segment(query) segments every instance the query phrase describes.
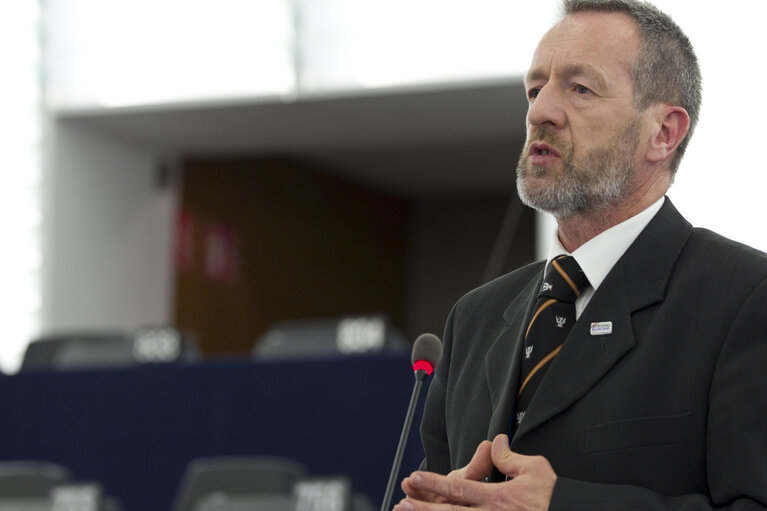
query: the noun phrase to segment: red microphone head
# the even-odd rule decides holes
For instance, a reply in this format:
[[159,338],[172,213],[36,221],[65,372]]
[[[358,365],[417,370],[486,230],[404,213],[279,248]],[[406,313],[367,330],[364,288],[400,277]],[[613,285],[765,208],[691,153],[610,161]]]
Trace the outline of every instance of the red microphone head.
[[414,343],[411,354],[411,359],[414,371],[424,370],[427,375],[431,375],[441,356],[442,347],[441,342],[437,336],[429,333],[426,333],[419,336]]
[[433,365],[429,361],[423,360],[419,360],[413,363],[413,370],[415,371],[422,370],[426,371],[426,375],[431,375],[434,369]]

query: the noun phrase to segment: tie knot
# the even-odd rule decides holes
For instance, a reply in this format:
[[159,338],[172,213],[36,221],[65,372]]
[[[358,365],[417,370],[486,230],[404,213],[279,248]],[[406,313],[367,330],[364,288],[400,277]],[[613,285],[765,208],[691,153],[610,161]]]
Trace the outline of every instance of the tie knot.
[[548,266],[544,277],[544,281],[540,290],[539,296],[545,296],[569,303],[574,303],[577,297],[580,296],[581,292],[589,286],[589,281],[573,257],[563,255],[554,258]]

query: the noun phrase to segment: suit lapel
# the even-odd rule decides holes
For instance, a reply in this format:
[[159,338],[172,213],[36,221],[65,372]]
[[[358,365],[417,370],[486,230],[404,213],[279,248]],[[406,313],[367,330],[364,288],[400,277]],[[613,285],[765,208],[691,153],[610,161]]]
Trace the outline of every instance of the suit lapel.
[[526,319],[531,315],[537,294],[543,278],[543,263],[528,284],[524,286],[504,312],[505,326],[488,350],[485,359],[486,374],[492,406],[492,415],[490,421],[488,435],[489,440],[499,433],[508,433],[513,406],[516,398],[516,391],[518,384],[524,332],[526,325]]
[[[573,327],[559,353],[554,359],[535,393],[522,422],[515,432],[514,440],[516,441],[530,431],[564,410],[586,393],[626,352],[633,348],[636,342],[631,325],[631,312],[624,280],[612,278],[612,282],[605,281]],[[591,335],[590,330],[592,322],[612,322],[612,333],[607,335]]]
[[[631,321],[633,312],[662,300],[668,278],[691,231],[691,226],[676,210],[668,199],[659,212],[612,269],[573,328],[559,353],[552,363],[529,405],[524,420],[515,433],[511,448],[528,433],[569,407],[592,388],[636,343]],[[591,335],[591,323],[612,322],[612,333],[605,335]],[[518,373],[519,349],[514,361],[518,364],[512,372]]]

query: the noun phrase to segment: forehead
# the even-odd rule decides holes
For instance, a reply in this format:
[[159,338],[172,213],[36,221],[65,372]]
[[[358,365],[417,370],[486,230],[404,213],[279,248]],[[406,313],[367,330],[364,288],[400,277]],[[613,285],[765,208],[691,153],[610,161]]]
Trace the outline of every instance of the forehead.
[[555,66],[563,66],[594,69],[610,78],[630,78],[632,67],[640,48],[639,30],[632,18],[625,14],[617,13],[583,12],[567,16],[544,35],[535,52],[528,79],[533,75],[543,74],[548,77]]

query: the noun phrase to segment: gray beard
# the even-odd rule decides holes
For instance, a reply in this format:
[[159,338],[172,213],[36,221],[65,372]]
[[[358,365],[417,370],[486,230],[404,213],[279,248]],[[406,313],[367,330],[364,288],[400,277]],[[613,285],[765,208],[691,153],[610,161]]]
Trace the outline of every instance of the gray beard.
[[[563,160],[563,171],[550,183],[538,183],[533,179],[545,176],[550,171],[545,167],[530,166],[528,154],[529,140],[520,157],[517,167],[517,191],[522,202],[532,208],[550,213],[557,218],[563,219],[579,214],[603,211],[622,201],[629,195],[633,178],[633,160],[639,137],[639,120],[634,118],[614,140],[604,146],[590,150],[581,161],[574,162],[572,147],[568,149]],[[546,132],[539,132],[539,136],[534,140],[543,140],[546,136]]]

